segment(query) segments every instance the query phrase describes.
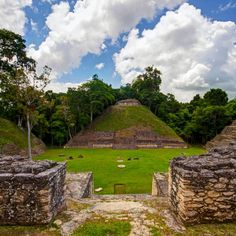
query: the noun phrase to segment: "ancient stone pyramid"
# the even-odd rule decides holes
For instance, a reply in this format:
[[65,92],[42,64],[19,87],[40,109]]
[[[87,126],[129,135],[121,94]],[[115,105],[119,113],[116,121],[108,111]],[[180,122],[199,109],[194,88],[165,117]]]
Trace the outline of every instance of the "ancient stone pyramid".
[[[14,123],[10,121],[0,117],[0,152],[1,154],[10,155],[16,155],[27,156],[27,132],[25,132],[18,128]],[[37,138],[36,136],[32,134],[32,152],[33,156],[35,156],[40,154],[46,150],[46,146],[41,139]]]
[[236,141],[236,121],[235,121],[230,125],[225,127],[221,133],[219,134],[214,138],[211,141],[207,142],[206,147],[209,150],[216,147],[228,145],[229,144]]
[[78,147],[101,148],[126,149],[147,148],[183,148],[187,147],[186,143],[166,124],[155,116],[147,107],[141,105],[140,102],[134,99],[118,101],[115,105],[110,107],[87,128],[86,130],[82,131],[75,136],[67,143],[65,147]]

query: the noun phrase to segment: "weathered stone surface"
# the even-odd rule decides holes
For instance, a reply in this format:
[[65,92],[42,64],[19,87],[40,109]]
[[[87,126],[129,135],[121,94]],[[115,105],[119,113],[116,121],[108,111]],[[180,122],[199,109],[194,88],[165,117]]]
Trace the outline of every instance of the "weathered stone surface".
[[214,191],[210,191],[207,193],[208,197],[213,198],[219,197],[220,195],[218,192]]
[[221,133],[219,134],[213,139],[206,144],[206,148],[209,150],[216,147],[223,146],[230,144],[231,142],[235,142],[236,140],[236,121],[235,121],[230,125],[225,127]]
[[236,143],[231,143],[230,145],[223,147],[212,149],[209,153],[199,156],[193,156],[188,158],[182,157],[175,158],[171,163],[169,174],[169,198],[171,207],[178,216],[183,222],[188,224],[199,223],[232,221],[236,219],[236,213],[235,209],[236,205],[236,189],[235,185],[236,171],[235,160],[236,162]]
[[122,100],[116,103],[116,105],[123,106],[138,106],[142,104],[137,100],[135,99],[125,99],[127,100]]
[[1,153],[7,155],[16,155],[21,153],[22,151],[18,146],[12,143],[7,144],[3,145],[1,149]]
[[[19,147],[16,144],[12,143],[8,143],[10,144],[5,144],[0,147],[0,154],[5,155],[17,155],[26,156],[28,151],[27,149],[23,149]],[[46,150],[46,146],[43,142],[43,141],[38,138],[34,136],[33,135],[32,144],[32,155],[34,156],[38,155],[42,153]]]
[[[158,135],[152,129],[148,127],[139,127],[138,129],[134,129],[130,130],[127,129],[115,132],[109,131],[104,132],[100,131],[95,131],[85,130],[81,132],[75,136],[67,143],[65,147],[78,147],[101,148],[125,149],[148,148],[146,149],[165,148],[186,148],[187,144],[180,140],[173,139]],[[125,131],[125,135],[121,132]]]
[[67,173],[66,176],[66,197],[71,198],[78,200],[82,198],[87,198],[92,196],[94,187],[93,184],[93,176],[92,172],[85,172],[81,173],[76,173],[78,174],[72,173]]
[[26,158],[18,156],[13,157],[9,156],[0,156],[0,224],[5,225],[23,225],[42,224],[49,223],[52,219],[64,206],[64,184],[66,171],[66,167],[64,163],[58,163],[50,161],[26,161]]
[[168,174],[164,173],[154,173],[152,181],[152,195],[158,196],[160,197],[164,197],[168,196]]

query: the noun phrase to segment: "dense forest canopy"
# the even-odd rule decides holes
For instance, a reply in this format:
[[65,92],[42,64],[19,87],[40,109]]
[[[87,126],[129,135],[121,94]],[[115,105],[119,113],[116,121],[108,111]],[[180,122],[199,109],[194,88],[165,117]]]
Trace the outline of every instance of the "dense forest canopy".
[[[0,111],[1,117],[6,118],[25,127],[27,123],[27,115],[29,112],[34,122],[33,133],[39,137],[48,145],[63,145],[74,135],[85,128],[109,106],[120,100],[132,98],[138,99],[142,104],[147,106],[153,113],[169,125],[185,140],[190,143],[203,144],[212,138],[236,118],[236,99],[229,100],[226,92],[218,88],[209,90],[202,97],[197,94],[189,103],[182,103],[176,100],[174,94],[163,94],[160,89],[161,81],[161,72],[156,68],[148,67],[145,72],[137,77],[132,84],[127,84],[117,89],[112,88],[96,75],[90,80],[77,88],[69,88],[66,93],[55,93],[52,91],[46,91],[42,92],[38,87],[32,87],[25,78],[28,78],[26,73],[35,69],[35,62],[30,60],[25,53],[25,42],[20,36],[8,31],[1,30],[0,73]],[[21,94],[28,91],[29,88],[31,99],[28,108],[27,103],[23,98],[17,99]],[[16,61],[19,65],[12,64],[11,59],[17,55],[21,60]],[[20,85],[18,82],[24,83],[24,90],[18,90]],[[46,77],[35,77],[35,79],[42,79]],[[8,44],[4,39],[8,38]],[[18,97],[16,91],[21,91],[18,95]],[[9,61],[5,60],[8,55]],[[31,65],[28,69],[27,65]]]

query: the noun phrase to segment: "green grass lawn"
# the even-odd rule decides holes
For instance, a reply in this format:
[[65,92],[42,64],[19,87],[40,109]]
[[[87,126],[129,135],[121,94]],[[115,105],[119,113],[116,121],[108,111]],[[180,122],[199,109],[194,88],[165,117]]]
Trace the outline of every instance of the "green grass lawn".
[[128,236],[130,232],[131,228],[131,226],[129,222],[115,221],[111,221],[107,222],[88,222],[79,227],[73,234],[73,236],[103,236],[107,235],[122,236]]
[[[123,150],[101,149],[49,149],[43,154],[37,157],[36,159],[41,160],[47,159],[57,161],[67,161],[67,170],[70,172],[77,172],[92,171],[94,175],[94,182],[95,188],[102,187],[103,189],[102,194],[110,194],[114,193],[114,184],[126,184],[126,193],[151,193],[151,186],[152,176],[154,172],[167,172],[170,160],[175,157],[183,154],[187,156],[192,155],[201,154],[205,152],[205,150],[199,147],[192,147],[187,149],[153,149]],[[123,164],[127,166],[123,170],[117,167],[118,164]],[[123,159],[124,163],[118,163],[117,159]],[[73,160],[68,160],[69,155],[73,157]],[[83,155],[85,158],[78,158],[79,155]],[[128,158],[133,158],[129,162]],[[60,154],[64,154],[65,156],[60,156]],[[138,158],[138,160],[134,160],[134,158]]]

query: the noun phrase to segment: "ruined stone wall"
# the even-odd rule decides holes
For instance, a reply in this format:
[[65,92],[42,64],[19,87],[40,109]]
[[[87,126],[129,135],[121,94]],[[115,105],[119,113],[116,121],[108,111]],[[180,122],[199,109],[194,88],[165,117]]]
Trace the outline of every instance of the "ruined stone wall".
[[184,223],[188,224],[212,222],[220,222],[236,220],[236,144],[230,145],[224,148],[215,149],[207,154],[199,156],[193,156],[188,158],[182,157],[175,158],[171,163],[169,174],[169,195],[171,207],[178,216]]
[[56,214],[65,206],[64,199],[64,186],[66,171],[66,165],[63,163],[59,163],[48,161],[28,161],[24,158],[16,156],[14,157],[4,157],[0,156],[0,225],[23,225],[44,224],[49,223]]
[[152,195],[160,197],[167,197],[168,195],[168,174],[166,173],[154,173],[152,181]]
[[[0,155],[5,155],[9,156],[14,155],[26,156],[28,152],[27,148],[24,149],[17,146],[16,144],[12,143],[6,143],[8,144],[0,145]],[[42,153],[46,150],[46,146],[43,142],[43,141],[38,138],[34,136],[33,135],[32,142],[32,155],[34,156],[38,155]]]
[[187,144],[181,140],[169,139],[158,135],[149,128],[140,128],[138,129],[134,129],[128,130],[128,129],[116,132],[103,132],[99,131],[89,132],[84,131],[78,134],[69,141],[65,147],[79,147],[98,148],[102,148],[125,149],[148,148],[187,148]]
[[93,194],[94,189],[93,176],[92,172],[83,172],[79,173],[67,173],[66,178],[66,196],[69,198],[76,199],[78,200],[82,198],[88,198],[92,196]]
[[138,106],[142,104],[137,100],[135,99],[125,99],[127,100],[122,100],[117,102],[116,105],[123,106]]
[[211,140],[212,141],[207,142],[206,147],[207,150],[209,150],[215,147],[223,146],[227,145],[232,142],[236,142],[236,121],[235,121],[230,125],[225,127],[221,133],[217,135],[216,136],[216,137]]

